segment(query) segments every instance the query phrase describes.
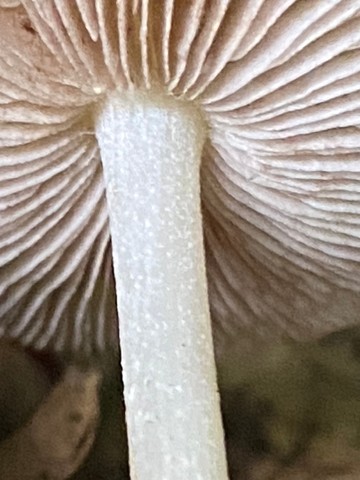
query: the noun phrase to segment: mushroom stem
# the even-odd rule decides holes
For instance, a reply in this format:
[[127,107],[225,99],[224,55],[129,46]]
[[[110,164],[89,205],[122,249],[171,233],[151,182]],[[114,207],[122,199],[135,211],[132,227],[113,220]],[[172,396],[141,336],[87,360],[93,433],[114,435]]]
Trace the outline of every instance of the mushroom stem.
[[150,93],[115,93],[107,100],[97,118],[96,131],[102,157],[110,221],[119,318],[131,475],[138,480],[183,479],[222,480],[228,478],[218,394],[207,292],[200,199],[200,160],[206,132],[205,124],[196,108],[180,101]]

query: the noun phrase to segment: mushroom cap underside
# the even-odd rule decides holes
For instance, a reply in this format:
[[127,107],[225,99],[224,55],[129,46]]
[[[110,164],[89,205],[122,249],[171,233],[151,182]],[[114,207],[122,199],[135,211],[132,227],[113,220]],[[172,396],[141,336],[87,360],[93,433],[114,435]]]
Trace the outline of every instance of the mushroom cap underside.
[[43,348],[94,350],[105,346],[117,338],[114,285],[109,230],[100,156],[94,132],[93,109],[112,89],[154,89],[199,105],[209,125],[209,137],[204,150],[201,171],[203,216],[210,302],[217,344],[246,333],[266,336],[289,335],[300,338],[314,337],[357,321],[360,284],[360,0],[222,0],[150,0],[146,1],[84,0],[24,0],[0,5],[0,333]]

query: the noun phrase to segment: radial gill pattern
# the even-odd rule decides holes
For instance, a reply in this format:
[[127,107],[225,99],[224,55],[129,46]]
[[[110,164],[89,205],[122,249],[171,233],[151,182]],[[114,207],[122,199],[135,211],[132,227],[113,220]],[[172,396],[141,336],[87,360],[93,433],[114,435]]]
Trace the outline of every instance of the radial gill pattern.
[[102,348],[114,338],[116,320],[110,241],[100,158],[94,133],[93,108],[112,89],[158,89],[202,106],[210,128],[202,165],[202,191],[210,301],[217,341],[254,331],[263,335],[314,336],[358,320],[360,283],[360,0],[4,0],[0,2],[0,333],[40,347],[92,350]]

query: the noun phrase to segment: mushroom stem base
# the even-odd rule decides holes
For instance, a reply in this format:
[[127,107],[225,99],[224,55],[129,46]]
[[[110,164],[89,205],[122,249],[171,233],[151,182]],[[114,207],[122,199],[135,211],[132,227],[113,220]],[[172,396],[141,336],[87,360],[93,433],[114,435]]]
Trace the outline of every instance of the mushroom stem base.
[[161,96],[139,93],[117,94],[108,99],[98,116],[96,130],[102,158],[109,211],[117,295],[128,432],[131,476],[139,480],[182,480],[186,479],[223,480],[227,478],[222,426],[217,389],[206,280],[200,200],[200,161],[206,130],[204,122],[196,109],[188,104]]

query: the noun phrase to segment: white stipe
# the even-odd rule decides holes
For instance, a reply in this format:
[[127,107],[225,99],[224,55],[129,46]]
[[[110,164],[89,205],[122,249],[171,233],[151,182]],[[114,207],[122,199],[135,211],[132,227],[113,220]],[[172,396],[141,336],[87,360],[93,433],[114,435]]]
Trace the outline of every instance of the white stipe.
[[187,104],[150,93],[115,93],[107,101],[97,118],[96,131],[103,163],[110,220],[120,327],[120,334],[130,455],[131,477],[137,480],[182,480],[186,479],[223,480],[227,478],[227,473],[213,351],[204,258],[199,173],[202,148],[205,139],[206,127],[196,108]]

